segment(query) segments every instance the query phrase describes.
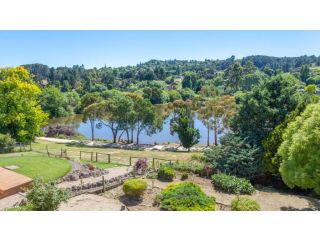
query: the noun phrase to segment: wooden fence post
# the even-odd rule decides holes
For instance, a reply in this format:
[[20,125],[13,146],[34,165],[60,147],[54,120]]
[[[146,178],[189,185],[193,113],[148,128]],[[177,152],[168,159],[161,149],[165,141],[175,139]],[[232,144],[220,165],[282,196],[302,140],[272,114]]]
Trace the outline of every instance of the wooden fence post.
[[132,160],[130,155],[129,161],[129,165],[132,166]]
[[98,152],[96,152],[96,162],[98,162]]
[[154,170],[155,168],[155,158],[152,158],[152,166]]
[[108,163],[111,163],[111,158],[109,153],[108,156]]
[[63,155],[63,151],[61,146],[61,150],[60,157],[61,159]]
[[48,157],[49,155],[48,144],[47,146],[46,144],[46,149]]
[[80,152],[80,161],[82,157],[81,151]]
[[93,160],[93,152],[91,152],[91,163]]
[[20,148],[20,152],[22,152],[21,141],[19,144]]

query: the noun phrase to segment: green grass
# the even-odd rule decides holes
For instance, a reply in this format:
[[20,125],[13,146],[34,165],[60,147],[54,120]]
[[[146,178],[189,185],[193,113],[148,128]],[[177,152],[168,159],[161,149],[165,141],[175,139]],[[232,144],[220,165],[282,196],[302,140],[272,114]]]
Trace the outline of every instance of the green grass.
[[83,161],[82,159],[81,163],[89,163],[95,166],[96,167],[103,169],[106,169],[116,167],[124,166],[123,164],[115,163],[99,162]]
[[[130,156],[134,157],[147,158],[151,162],[153,158],[158,158],[170,160],[189,161],[191,160],[191,155],[194,153],[186,152],[177,152],[155,151],[147,151],[131,150],[112,148],[93,147],[76,145],[64,144],[38,140],[32,144],[32,150],[37,151],[44,153],[46,152],[46,145],[48,148],[50,153],[56,154],[60,154],[61,149],[67,149],[69,157],[73,160],[79,160],[79,154],[80,150],[83,151],[94,152],[93,158],[95,159],[95,152],[110,154],[111,156],[111,162],[124,164],[128,164]],[[99,155],[99,161],[103,162],[107,162],[107,156]],[[90,154],[85,153],[81,156],[86,160],[90,160]],[[137,158],[134,158],[133,161],[137,161]]]
[[39,177],[43,177],[45,181],[51,180],[55,180],[67,174],[71,169],[71,165],[67,160],[63,160],[56,158],[38,155],[28,154],[23,154],[23,156],[17,156],[17,154],[12,154],[12,156],[7,154],[0,157],[0,165],[1,167],[13,165],[20,167],[14,171],[16,172],[34,179],[34,178]]

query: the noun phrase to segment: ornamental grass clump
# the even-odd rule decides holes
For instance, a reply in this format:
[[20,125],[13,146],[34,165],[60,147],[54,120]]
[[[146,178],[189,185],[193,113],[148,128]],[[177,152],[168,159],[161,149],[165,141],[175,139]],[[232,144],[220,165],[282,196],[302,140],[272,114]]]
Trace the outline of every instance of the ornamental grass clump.
[[246,197],[240,197],[238,196],[232,200],[231,205],[231,210],[234,211],[260,211],[260,206],[258,202],[250,198]]
[[147,182],[144,180],[139,178],[135,178],[133,179],[129,179],[124,182],[123,186],[123,190],[125,194],[128,198],[135,199],[140,199],[144,192],[147,188]]
[[255,192],[254,188],[251,184],[249,180],[243,178],[239,178],[225,174],[216,174],[212,176],[212,179],[214,186],[221,190],[229,193],[242,194],[251,194]]
[[185,182],[178,184],[171,184],[164,188],[158,198],[160,199],[161,207],[163,209],[171,211],[214,211],[215,209],[216,202],[214,197],[207,196],[202,190],[199,185],[192,182]]

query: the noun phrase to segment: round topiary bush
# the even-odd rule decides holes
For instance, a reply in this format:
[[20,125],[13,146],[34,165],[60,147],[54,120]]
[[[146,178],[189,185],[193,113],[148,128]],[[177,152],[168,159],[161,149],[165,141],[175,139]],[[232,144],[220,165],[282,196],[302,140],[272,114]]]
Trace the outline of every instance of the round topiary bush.
[[144,192],[147,188],[147,182],[144,180],[139,178],[135,178],[133,179],[129,179],[124,182],[123,186],[123,190],[126,196],[130,198],[140,198]]
[[199,185],[192,182],[185,182],[178,184],[172,184],[168,185],[165,189],[163,189],[160,195],[161,208],[166,210],[175,211],[214,211],[216,203],[214,197],[207,196],[202,190]]
[[161,166],[158,171],[158,178],[162,180],[169,181],[171,181],[176,177],[176,173],[174,169],[168,166]]
[[237,197],[233,199],[231,203],[231,210],[234,211],[260,211],[260,206],[258,202],[250,198],[246,197]]

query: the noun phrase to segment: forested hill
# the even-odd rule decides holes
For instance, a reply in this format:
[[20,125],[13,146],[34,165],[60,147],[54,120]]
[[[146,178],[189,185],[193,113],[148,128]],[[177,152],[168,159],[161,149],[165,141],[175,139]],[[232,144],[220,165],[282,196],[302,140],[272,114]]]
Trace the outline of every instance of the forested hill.
[[[81,80],[92,79],[93,81],[98,80],[102,83],[111,84],[115,79],[140,80],[164,80],[168,77],[172,76],[175,77],[180,76],[189,71],[195,72],[200,78],[209,79],[213,78],[219,71],[225,70],[236,61],[235,56],[231,56],[230,58],[223,60],[206,60],[202,61],[192,60],[169,60],[163,61],[157,60],[153,60],[133,66],[119,67],[114,68],[108,67],[88,69],[85,69],[83,65],[76,65],[72,67],[60,67],[54,68],[41,64],[31,64],[23,65],[35,76],[35,80],[40,83],[41,80],[46,80],[50,83],[63,84],[63,81],[67,81],[73,89],[76,87],[76,83]],[[295,70],[303,65],[320,65],[320,56],[317,57],[313,55],[311,56],[289,57],[275,57],[259,55],[248,56],[238,60],[244,66],[247,62],[251,61],[255,67],[265,72],[274,71],[280,71],[287,72]]]

